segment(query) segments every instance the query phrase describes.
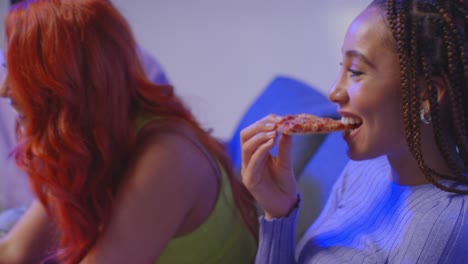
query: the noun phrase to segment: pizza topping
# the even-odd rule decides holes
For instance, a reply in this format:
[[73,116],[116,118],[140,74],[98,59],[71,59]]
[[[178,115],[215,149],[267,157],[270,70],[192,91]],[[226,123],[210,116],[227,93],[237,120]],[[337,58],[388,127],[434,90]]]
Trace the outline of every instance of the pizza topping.
[[338,131],[348,130],[356,128],[360,126],[362,122],[359,118],[353,117],[343,117],[342,120],[335,120],[330,118],[320,117],[310,114],[303,113],[303,114],[290,115],[286,115],[277,125],[277,130],[282,133],[291,135],[296,134],[323,133],[328,133]]

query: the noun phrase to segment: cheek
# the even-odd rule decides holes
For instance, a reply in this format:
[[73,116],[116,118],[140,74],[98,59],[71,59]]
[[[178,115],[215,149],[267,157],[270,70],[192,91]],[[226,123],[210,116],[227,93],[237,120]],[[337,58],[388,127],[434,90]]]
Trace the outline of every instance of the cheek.
[[390,80],[376,80],[376,78],[369,78],[369,80],[349,87],[348,92],[350,99],[350,103],[355,107],[360,109],[365,112],[373,112],[383,108],[391,112],[400,111],[401,107],[401,95],[400,86],[398,80],[394,78]]
[[401,98],[398,86],[379,84],[381,85],[376,85],[350,89],[349,92],[351,106],[363,119],[366,124],[366,138],[372,141],[373,139],[380,140],[395,140],[400,141],[402,136],[404,137],[404,128],[401,107]]
[[362,115],[363,118],[379,109],[382,103],[382,97],[377,93],[373,93],[372,89],[368,89],[365,87],[357,86],[353,86],[348,89],[348,93],[350,100],[349,99],[350,104],[354,111],[357,111],[357,114]]
[[373,113],[373,117],[376,125],[376,129],[381,136],[379,138],[386,141],[391,145],[390,148],[398,146],[400,146],[402,142],[405,142],[405,132],[401,106],[401,98],[399,93],[387,93],[380,102],[380,104],[375,106],[375,112]]

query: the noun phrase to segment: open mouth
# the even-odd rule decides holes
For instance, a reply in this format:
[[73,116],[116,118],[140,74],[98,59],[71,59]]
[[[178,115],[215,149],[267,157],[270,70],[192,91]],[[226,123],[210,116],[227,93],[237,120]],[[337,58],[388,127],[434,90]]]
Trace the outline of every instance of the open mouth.
[[350,116],[344,117],[345,116],[341,117],[341,122],[344,124],[353,126],[352,127],[352,129],[349,129],[352,131],[358,128],[362,125],[362,120],[358,118],[354,117],[348,117]]

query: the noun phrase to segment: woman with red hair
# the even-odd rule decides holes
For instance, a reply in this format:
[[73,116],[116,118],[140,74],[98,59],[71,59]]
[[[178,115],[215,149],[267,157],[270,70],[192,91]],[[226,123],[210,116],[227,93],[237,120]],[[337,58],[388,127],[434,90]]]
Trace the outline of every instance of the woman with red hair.
[[[15,154],[18,165],[29,175],[31,186],[41,203],[36,203],[20,224],[6,239],[17,244],[2,252],[2,256],[13,256],[14,261],[22,262],[44,256],[44,250],[53,250],[48,256],[62,263],[251,263],[256,250],[257,217],[251,196],[234,176],[222,145],[201,127],[168,85],[155,85],[147,79],[138,58],[135,42],[127,22],[108,0],[29,0],[13,6],[6,19],[6,57],[8,72],[2,91],[3,96],[9,97],[19,114],[17,132],[19,141]],[[36,234],[43,238],[47,225],[47,217],[53,220],[57,232],[44,238],[52,243],[30,244],[21,250],[22,243]]]

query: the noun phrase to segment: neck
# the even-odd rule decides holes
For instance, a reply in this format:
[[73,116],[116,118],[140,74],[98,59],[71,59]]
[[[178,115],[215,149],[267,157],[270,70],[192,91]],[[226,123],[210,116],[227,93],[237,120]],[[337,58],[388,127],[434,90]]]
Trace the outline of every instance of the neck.
[[[392,169],[391,176],[391,180],[396,183],[402,185],[417,185],[429,183],[422,170],[419,166],[418,162],[407,147],[399,153],[395,153],[387,154],[387,158]],[[445,175],[453,175],[454,172],[448,167],[438,148],[436,143],[434,141],[434,137],[431,126],[423,125],[421,132],[421,151],[424,164],[435,171]],[[455,152],[455,146],[449,148]],[[435,180],[439,180],[441,179],[436,177]]]
[[416,161],[411,154],[406,157],[386,155],[391,167],[391,173],[390,177],[391,181],[396,183],[400,185],[416,185],[425,184],[429,183],[429,182],[424,175],[422,171],[419,167]]

